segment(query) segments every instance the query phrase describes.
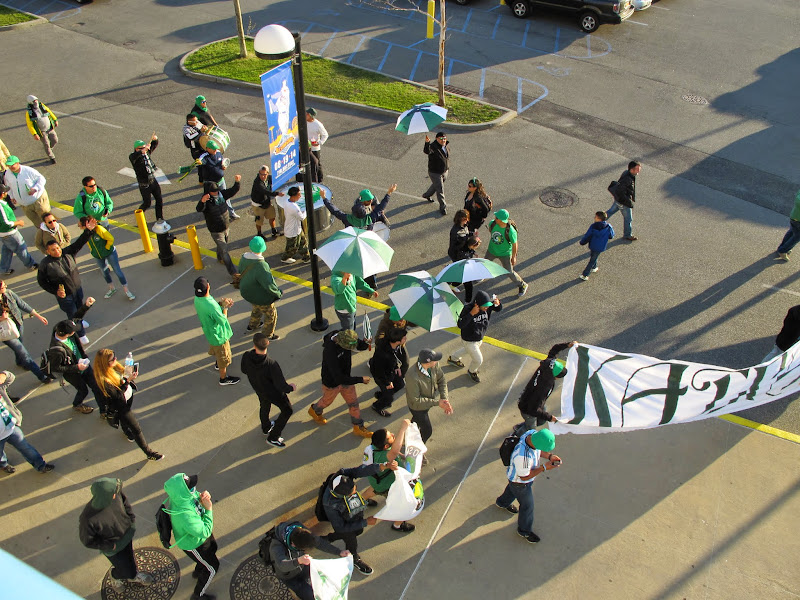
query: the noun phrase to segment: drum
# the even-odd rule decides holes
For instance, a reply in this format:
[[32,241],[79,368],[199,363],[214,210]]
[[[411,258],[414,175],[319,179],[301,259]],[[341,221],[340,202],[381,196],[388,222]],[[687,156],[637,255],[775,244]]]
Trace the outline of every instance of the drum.
[[388,242],[390,236],[390,232],[389,228],[385,223],[381,222],[377,222],[373,224],[372,231],[382,239],[386,242]]
[[217,126],[212,126],[208,131],[208,133],[201,136],[200,135],[199,142],[202,148],[206,149],[207,142],[211,140],[215,141],[219,147],[220,151],[224,153],[230,142],[229,134]]

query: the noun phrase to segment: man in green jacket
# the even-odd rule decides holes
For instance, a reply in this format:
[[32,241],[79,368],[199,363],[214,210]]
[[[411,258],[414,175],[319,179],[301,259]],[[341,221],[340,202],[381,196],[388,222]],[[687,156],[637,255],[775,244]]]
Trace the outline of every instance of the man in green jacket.
[[[442,353],[429,349],[422,349],[419,354],[417,363],[411,366],[406,375],[406,398],[412,417],[411,421],[418,425],[423,442],[427,442],[432,434],[432,427],[428,413],[429,410],[438,404],[444,411],[447,416],[453,413],[453,409],[448,399],[448,393],[447,384],[442,370],[438,363],[442,357]],[[427,464],[427,460],[423,456],[423,464]]]
[[191,600],[214,600],[215,596],[206,592],[220,565],[216,552],[218,547],[213,534],[213,517],[211,496],[208,491],[198,492],[196,488],[198,479],[197,475],[189,476],[183,473],[178,473],[165,482],[164,488],[168,496],[165,512],[170,515],[175,544],[189,556],[196,564],[193,575],[197,580]]
[[91,176],[83,177],[82,184],[84,189],[80,191],[76,197],[74,204],[73,214],[79,221],[81,217],[91,217],[107,225],[109,216],[113,209],[113,202],[107,191],[97,185],[95,178]]
[[270,268],[263,255],[267,247],[266,242],[261,236],[256,236],[249,242],[249,252],[245,252],[240,260],[239,267],[241,275],[240,284],[240,292],[244,300],[252,304],[251,315],[247,328],[247,332],[255,331],[263,324],[262,332],[271,342],[280,338],[275,332],[277,321],[277,311],[274,306],[274,302],[280,298],[282,293],[276,284]]
[[337,316],[340,321],[342,330],[355,330],[355,322],[357,301],[356,298],[357,291],[364,291],[371,295],[372,298],[377,298],[378,294],[373,288],[368,285],[364,279],[356,275],[344,272],[333,272],[331,275],[331,287],[335,295],[334,306]]
[[229,298],[221,298],[218,302],[210,294],[210,285],[206,277],[198,277],[194,283],[194,305],[204,334],[210,346],[208,354],[215,357],[215,369],[219,371],[219,385],[224,386],[237,384],[241,378],[227,375],[227,368],[232,362],[232,355],[229,340],[232,336],[232,330],[227,317],[227,311],[233,304],[233,300]]

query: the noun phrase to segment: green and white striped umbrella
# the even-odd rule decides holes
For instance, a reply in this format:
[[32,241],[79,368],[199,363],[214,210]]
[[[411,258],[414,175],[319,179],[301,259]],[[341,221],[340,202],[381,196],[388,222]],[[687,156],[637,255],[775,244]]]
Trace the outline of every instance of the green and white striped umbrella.
[[389,270],[391,261],[394,251],[383,239],[373,232],[352,227],[348,227],[333,234],[315,250],[316,255],[333,271],[350,273],[361,277],[365,277]]
[[389,296],[401,317],[429,331],[433,331],[455,326],[463,305],[445,282],[439,283],[426,271],[399,274]]
[[430,132],[446,119],[447,113],[447,109],[431,103],[419,104],[404,112],[397,118],[396,129],[407,134]]
[[483,280],[493,278],[510,273],[500,265],[490,260],[478,258],[472,258],[455,262],[445,267],[436,277],[437,282],[449,282],[458,283]]

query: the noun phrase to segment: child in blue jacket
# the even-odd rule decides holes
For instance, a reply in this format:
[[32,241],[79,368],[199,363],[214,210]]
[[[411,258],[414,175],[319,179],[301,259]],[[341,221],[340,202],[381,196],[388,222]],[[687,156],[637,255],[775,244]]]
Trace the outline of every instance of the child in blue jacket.
[[590,273],[597,272],[597,260],[600,254],[605,251],[609,240],[614,238],[614,230],[607,222],[608,215],[603,211],[599,211],[595,213],[594,223],[588,229],[586,233],[580,241],[580,245],[585,245],[588,243],[590,251],[590,258],[586,267],[580,276],[580,280],[587,281]]

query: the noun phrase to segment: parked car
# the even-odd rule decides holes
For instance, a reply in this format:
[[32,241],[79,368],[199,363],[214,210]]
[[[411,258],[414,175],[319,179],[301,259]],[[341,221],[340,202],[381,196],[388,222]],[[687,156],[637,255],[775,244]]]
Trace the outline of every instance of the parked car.
[[652,0],[633,0],[632,4],[633,4],[635,11],[639,11],[644,10],[650,7],[652,3]]

